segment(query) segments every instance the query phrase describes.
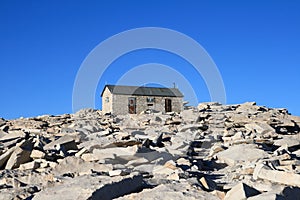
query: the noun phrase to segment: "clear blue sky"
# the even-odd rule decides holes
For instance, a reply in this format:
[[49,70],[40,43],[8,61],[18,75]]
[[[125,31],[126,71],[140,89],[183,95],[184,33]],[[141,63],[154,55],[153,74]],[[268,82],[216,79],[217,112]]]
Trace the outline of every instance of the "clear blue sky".
[[[183,33],[194,39],[202,45],[210,55],[218,67],[225,85],[227,96],[227,103],[241,103],[247,101],[255,101],[260,105],[265,105],[269,107],[286,107],[292,114],[300,115],[300,80],[300,1],[293,0],[287,1],[200,1],[156,1],[60,1],[56,0],[30,1],[0,0],[0,64],[1,68],[0,79],[1,90],[0,103],[0,116],[9,119],[13,118],[34,116],[44,114],[59,114],[72,112],[72,90],[77,71],[85,58],[100,42],[120,32],[130,29],[142,27],[162,27],[172,29]],[[112,83],[116,82],[124,72],[132,67],[146,63],[153,62],[180,67],[182,71],[192,76],[188,65],[174,55],[156,50],[137,51],[121,57],[112,64],[118,66],[127,66],[124,68],[112,67],[106,73],[104,79],[99,82],[97,93],[97,107],[101,106],[99,94],[105,81]],[[210,101],[209,95],[203,81],[199,77],[198,93],[199,101]]]

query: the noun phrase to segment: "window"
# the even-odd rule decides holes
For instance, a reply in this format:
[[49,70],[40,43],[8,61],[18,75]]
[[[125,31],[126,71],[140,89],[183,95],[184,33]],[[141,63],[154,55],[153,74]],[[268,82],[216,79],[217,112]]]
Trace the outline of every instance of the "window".
[[105,99],[105,103],[106,101],[108,104],[109,100],[109,97],[106,97]]
[[130,97],[129,96],[128,101],[129,114],[136,114],[136,98],[134,97]]
[[155,102],[155,98],[151,97],[147,97],[147,103],[154,103]]
[[165,99],[165,112],[172,112],[172,100],[170,99]]

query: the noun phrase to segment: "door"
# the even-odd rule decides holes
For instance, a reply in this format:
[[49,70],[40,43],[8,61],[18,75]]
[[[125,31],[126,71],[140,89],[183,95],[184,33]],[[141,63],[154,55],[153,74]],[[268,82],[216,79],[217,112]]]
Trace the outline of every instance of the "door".
[[165,112],[172,112],[172,103],[171,99],[165,99]]
[[132,97],[130,97],[129,96],[128,101],[129,114],[136,114],[136,98]]

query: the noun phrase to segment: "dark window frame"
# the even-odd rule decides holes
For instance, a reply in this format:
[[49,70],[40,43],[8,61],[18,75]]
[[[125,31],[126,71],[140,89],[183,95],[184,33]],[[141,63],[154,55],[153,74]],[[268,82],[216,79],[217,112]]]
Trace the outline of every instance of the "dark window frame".
[[151,104],[152,102],[152,104],[155,103],[155,98],[153,97],[147,97],[146,100],[146,102]]

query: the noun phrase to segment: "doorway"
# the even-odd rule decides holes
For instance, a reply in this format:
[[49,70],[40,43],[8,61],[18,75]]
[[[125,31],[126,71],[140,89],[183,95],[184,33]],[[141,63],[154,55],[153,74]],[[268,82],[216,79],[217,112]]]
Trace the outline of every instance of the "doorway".
[[136,114],[136,98],[134,97],[129,97],[128,100],[128,104],[129,114]]
[[172,100],[170,99],[165,99],[165,112],[172,112]]

